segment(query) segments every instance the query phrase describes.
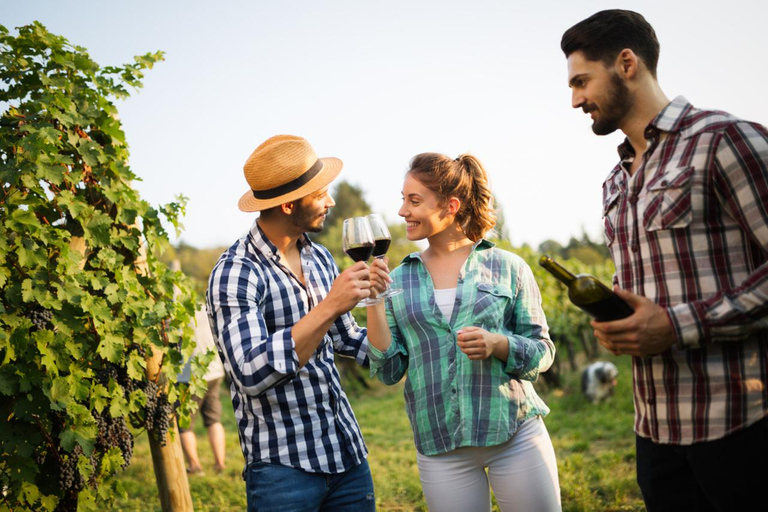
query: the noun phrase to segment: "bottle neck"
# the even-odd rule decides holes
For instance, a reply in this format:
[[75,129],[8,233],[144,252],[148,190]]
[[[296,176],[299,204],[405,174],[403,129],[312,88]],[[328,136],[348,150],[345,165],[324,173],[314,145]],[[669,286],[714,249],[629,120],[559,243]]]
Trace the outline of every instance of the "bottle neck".
[[567,270],[547,255],[543,255],[540,260],[540,264],[561,282],[568,286],[576,280],[576,276]]

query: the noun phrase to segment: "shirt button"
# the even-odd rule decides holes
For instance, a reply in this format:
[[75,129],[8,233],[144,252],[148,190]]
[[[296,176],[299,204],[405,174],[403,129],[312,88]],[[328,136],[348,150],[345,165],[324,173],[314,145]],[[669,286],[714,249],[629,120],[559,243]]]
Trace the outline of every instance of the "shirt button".
[[635,204],[637,203],[638,199],[637,195],[634,195],[634,194],[629,197],[629,202],[634,205]]
[[638,252],[639,250],[639,245],[637,244],[632,244],[631,248],[632,252]]

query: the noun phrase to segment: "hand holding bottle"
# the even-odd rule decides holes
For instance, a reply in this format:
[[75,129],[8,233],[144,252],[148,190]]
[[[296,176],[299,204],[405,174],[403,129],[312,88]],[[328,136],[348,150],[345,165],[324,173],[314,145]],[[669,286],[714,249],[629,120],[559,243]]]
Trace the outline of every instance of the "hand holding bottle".
[[635,312],[627,318],[611,321],[601,322],[593,320],[591,324],[598,342],[615,355],[629,355],[641,357],[657,355],[667,350],[675,343],[676,339],[671,323],[666,310],[649,299],[621,289],[614,286],[614,291],[617,297],[628,304]]

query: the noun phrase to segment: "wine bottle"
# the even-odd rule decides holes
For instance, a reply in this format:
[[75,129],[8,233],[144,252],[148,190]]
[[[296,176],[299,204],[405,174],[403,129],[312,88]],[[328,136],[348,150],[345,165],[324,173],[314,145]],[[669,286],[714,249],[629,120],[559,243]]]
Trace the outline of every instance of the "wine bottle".
[[538,263],[566,286],[568,290],[568,295],[571,302],[598,321],[608,321],[621,319],[629,316],[635,312],[629,305],[609,288],[590,274],[582,274],[574,275],[547,255],[543,255]]

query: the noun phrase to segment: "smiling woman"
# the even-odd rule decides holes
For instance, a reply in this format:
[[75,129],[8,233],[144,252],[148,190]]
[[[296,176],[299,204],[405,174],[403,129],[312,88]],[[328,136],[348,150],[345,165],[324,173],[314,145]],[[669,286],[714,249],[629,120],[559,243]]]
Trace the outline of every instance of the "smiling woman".
[[368,329],[371,372],[387,385],[397,384],[405,375],[405,401],[414,436],[423,491],[430,510],[490,510],[490,487],[502,510],[560,510],[560,495],[554,451],[542,418],[550,411],[532,387],[532,382],[552,365],[555,350],[541,306],[541,297],[530,267],[518,256],[498,249],[483,237],[496,223],[486,171],[477,158],[466,153],[454,159],[437,153],[423,153],[413,158],[403,186],[403,202],[399,214],[406,220],[408,240],[428,240],[427,250],[410,255],[391,274],[394,285],[403,289],[403,293],[369,309]]

